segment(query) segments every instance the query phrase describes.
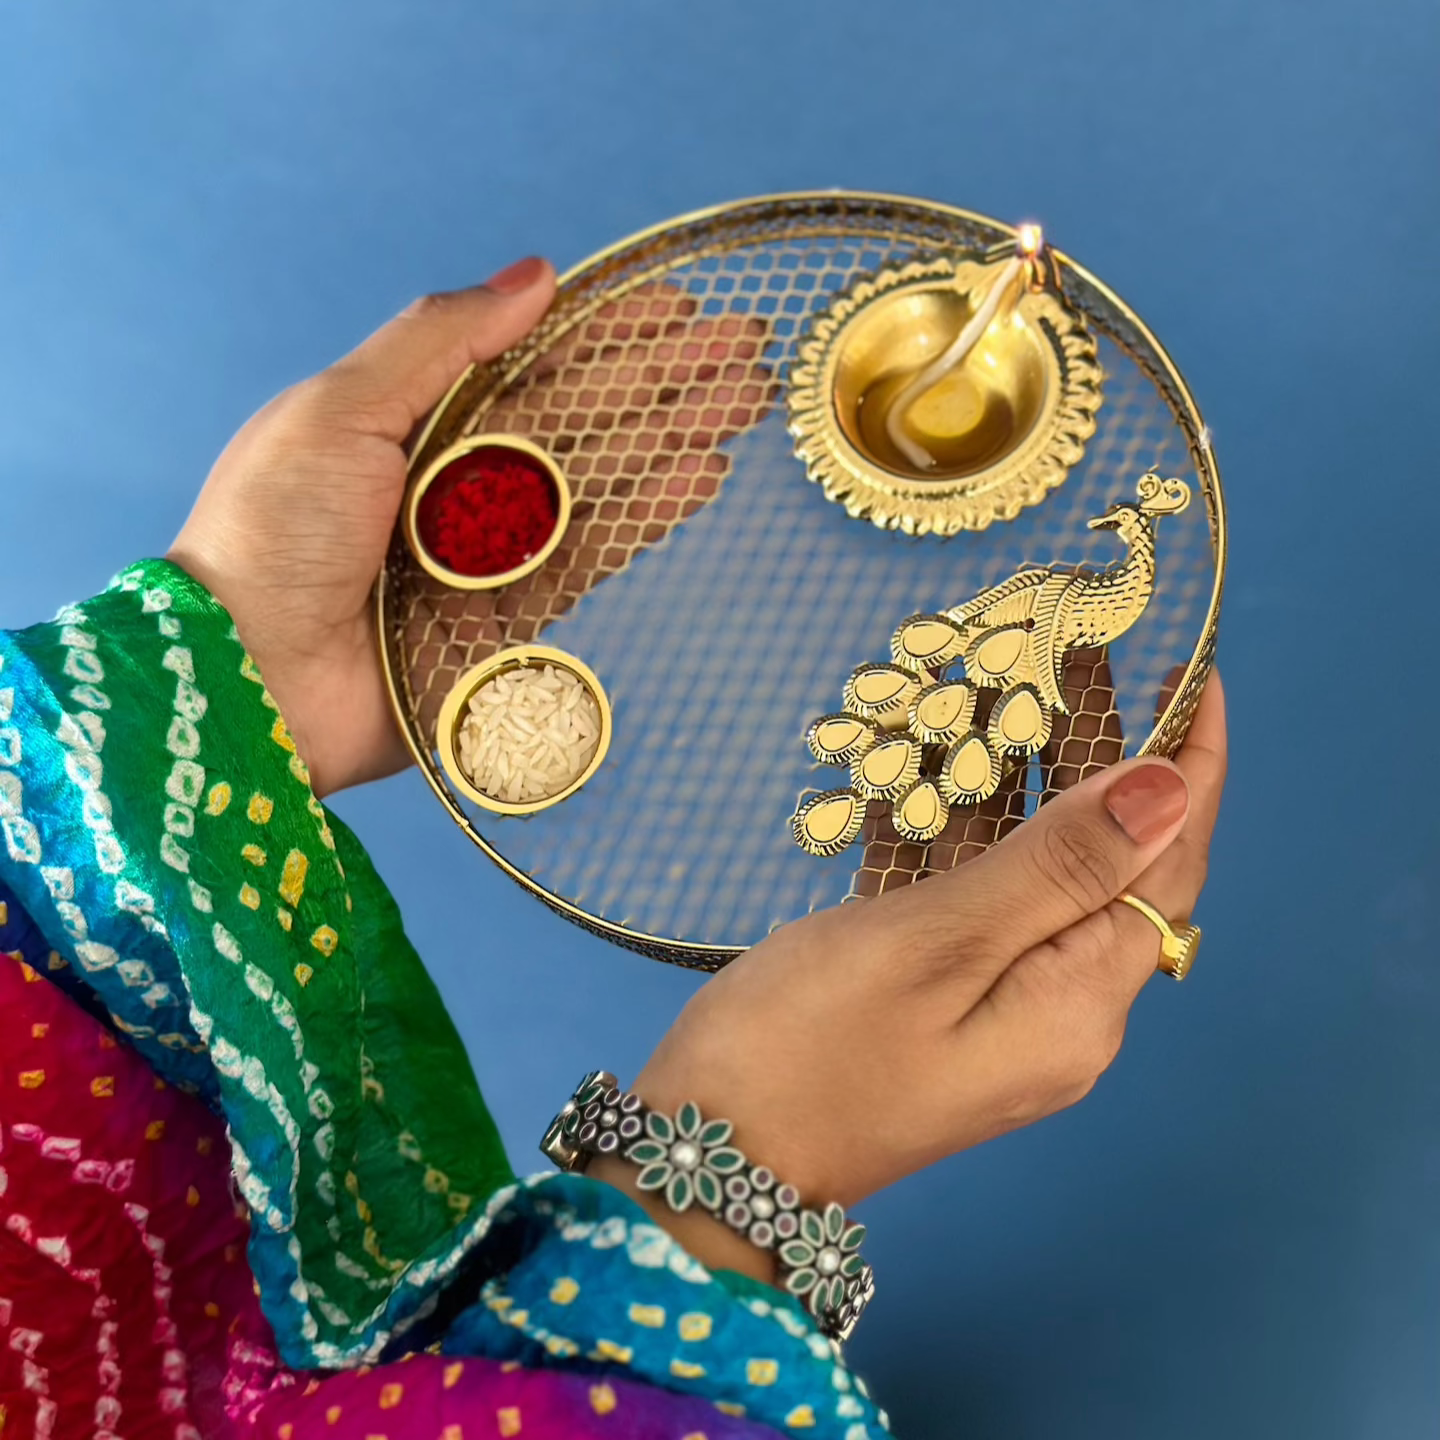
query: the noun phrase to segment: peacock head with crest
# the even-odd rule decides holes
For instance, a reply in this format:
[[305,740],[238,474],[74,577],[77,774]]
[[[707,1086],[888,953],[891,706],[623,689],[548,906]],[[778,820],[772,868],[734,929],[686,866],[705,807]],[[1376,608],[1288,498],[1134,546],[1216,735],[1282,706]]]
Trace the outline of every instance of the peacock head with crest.
[[1141,477],[1137,485],[1137,500],[1133,502],[1118,502],[1105,513],[1086,522],[1091,530],[1108,529],[1117,531],[1127,541],[1150,528],[1152,519],[1162,515],[1180,513],[1189,506],[1191,495],[1190,486],[1177,478],[1163,478],[1153,470]]

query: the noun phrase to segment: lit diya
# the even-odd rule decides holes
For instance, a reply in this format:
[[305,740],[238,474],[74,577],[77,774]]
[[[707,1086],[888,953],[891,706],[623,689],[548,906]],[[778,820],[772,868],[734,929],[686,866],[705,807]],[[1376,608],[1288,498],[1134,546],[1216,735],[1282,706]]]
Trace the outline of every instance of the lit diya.
[[1013,244],[994,247],[980,259],[945,256],[914,261],[866,276],[815,317],[799,345],[789,398],[790,425],[809,476],[853,515],[906,533],[948,535],[1011,519],[1057,487],[1082,456],[1102,401],[1102,374],[1093,337],[1079,314],[1064,298],[1039,227],[1024,225]]

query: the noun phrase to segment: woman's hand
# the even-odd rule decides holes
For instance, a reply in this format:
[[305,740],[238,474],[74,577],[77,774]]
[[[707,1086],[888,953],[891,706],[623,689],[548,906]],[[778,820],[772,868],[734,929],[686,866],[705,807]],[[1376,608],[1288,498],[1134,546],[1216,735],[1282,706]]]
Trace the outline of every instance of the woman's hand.
[[[218,461],[170,555],[225,604],[273,693],[321,795],[403,768],[409,756],[394,719],[379,658],[371,594],[407,484],[404,441],[468,365],[494,358],[520,340],[543,315],[554,293],[554,274],[544,261],[532,258],[476,289],[422,299],[336,365],[279,396],[242,429]],[[763,360],[769,327],[753,317],[706,317],[683,287],[647,285],[607,305],[561,340],[484,414],[485,428],[535,436],[564,464],[575,498],[570,530],[545,568],[500,591],[455,592],[419,576],[407,611],[407,663],[424,725],[433,724],[442,698],[459,672],[500,646],[527,642],[585,593],[718,494],[731,466],[723,442],[760,419],[774,400],[774,380]],[[595,394],[583,434],[559,430],[565,395]]]
[[[998,844],[959,869],[787,925],[727,967],[696,993],[632,1087],[650,1104],[667,1112],[693,1098],[706,1116],[730,1118],[744,1153],[798,1187],[807,1206],[836,1200],[846,1206],[941,1158],[1071,1105],[1086,1095],[1119,1050],[1130,1006],[1158,965],[1160,938],[1152,924],[1115,897],[1131,889],[1175,924],[1187,920],[1201,890],[1226,767],[1225,705],[1218,676],[1212,676],[1177,761],[1127,761],[1064,790]],[[701,1212],[675,1216],[652,1196],[639,1196],[656,1217],[707,1263],[768,1277],[769,1258]],[[602,1156],[589,1173],[634,1192],[635,1166]]]
[[281,394],[248,422],[220,456],[168,557],[209,588],[227,608],[285,717],[319,795],[401,769],[409,758],[393,716],[380,663],[371,596],[396,519],[406,483],[405,440],[469,364],[494,358],[522,338],[542,317],[554,293],[554,273],[546,261],[532,257],[509,268],[478,288],[421,299],[329,369]]

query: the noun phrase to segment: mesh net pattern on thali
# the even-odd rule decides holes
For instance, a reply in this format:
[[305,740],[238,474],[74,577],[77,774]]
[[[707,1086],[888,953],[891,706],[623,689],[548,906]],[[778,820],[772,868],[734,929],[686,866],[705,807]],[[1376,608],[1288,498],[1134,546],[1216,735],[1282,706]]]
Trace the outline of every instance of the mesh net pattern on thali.
[[806,479],[786,427],[782,387],[805,318],[862,274],[944,245],[980,248],[998,232],[918,207],[770,207],[655,236],[588,272],[563,296],[534,346],[459,390],[429,443],[429,452],[463,434],[496,430],[542,443],[564,468],[576,495],[573,522],[558,551],[540,572],[499,593],[444,591],[395,547],[385,588],[387,646],[412,723],[428,750],[440,701],[463,671],[500,648],[541,638],[580,657],[600,675],[614,706],[614,744],[597,776],[565,803],[521,821],[460,807],[472,831],[545,891],[666,958],[707,961],[683,946],[741,948],[805,911],[905,883],[979,853],[1057,788],[1138,749],[1154,729],[1157,701],[1173,669],[1190,663],[1205,635],[1217,564],[1209,503],[1159,521],[1156,591],[1143,617],[1105,653],[1075,652],[1064,675],[1073,717],[995,796],[926,846],[900,843],[878,804],[859,843],[829,859],[796,848],[788,824],[799,798],[844,782],[812,760],[802,740],[808,721],[839,706],[842,683],[857,664],[888,659],[889,634],[906,615],[955,606],[1027,565],[1103,566],[1118,556],[1114,535],[1085,528],[1155,466],[1209,500],[1184,409],[1101,291],[1077,295],[1099,338],[1106,397],[1084,458],[1046,502],[984,532],[945,539],[901,536],[850,517]]

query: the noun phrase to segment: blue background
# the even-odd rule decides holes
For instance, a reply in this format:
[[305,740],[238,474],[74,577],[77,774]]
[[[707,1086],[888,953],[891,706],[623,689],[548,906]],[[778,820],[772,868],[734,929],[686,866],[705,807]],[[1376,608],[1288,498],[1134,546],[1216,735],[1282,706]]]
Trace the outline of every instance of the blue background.
[[[1221,655],[1232,707],[1233,776],[1203,911],[1207,949],[1192,983],[1145,993],[1118,1065],[1080,1109],[940,1166],[867,1205],[882,1295],[852,1350],[909,1437],[1415,1437],[1440,1431],[1440,977],[1434,719],[1436,495],[1440,9],[1433,0],[1101,1],[1079,4],[649,3],[184,4],[7,4],[0,18],[0,624],[23,624],[94,590],[127,559],[163,550],[226,437],[272,392],[324,364],[419,292],[466,284],[537,248],[564,265],[636,228],[720,198],[837,184],[927,195],[1002,216],[1029,216],[1136,305],[1180,361],[1215,429],[1235,528]],[[462,1027],[513,1153],[523,1165],[554,1102],[592,1060],[632,1075],[696,978],[608,948],[550,916],[480,860],[412,775],[342,800],[397,893]]]

